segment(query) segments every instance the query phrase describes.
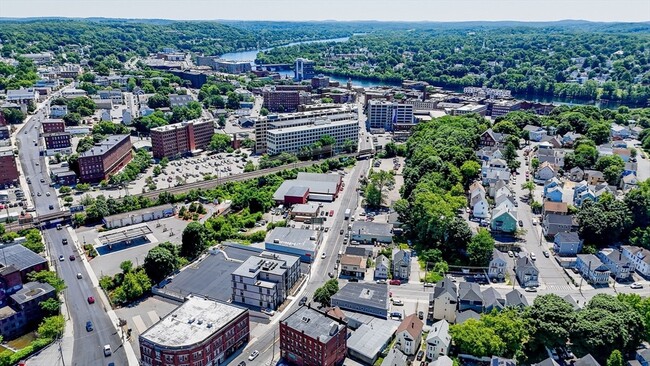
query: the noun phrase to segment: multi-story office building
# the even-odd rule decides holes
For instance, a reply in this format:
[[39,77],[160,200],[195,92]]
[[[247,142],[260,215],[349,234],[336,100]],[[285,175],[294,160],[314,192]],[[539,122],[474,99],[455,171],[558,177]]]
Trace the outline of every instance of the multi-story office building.
[[295,112],[300,104],[306,104],[310,102],[311,96],[309,93],[298,90],[284,90],[274,87],[268,87],[263,89],[262,93],[263,99],[263,106],[273,112]]
[[233,305],[198,296],[189,295],[184,303],[140,335],[139,339],[141,362],[143,366],[219,365],[250,340],[249,310]]
[[152,149],[154,158],[161,159],[164,157],[171,158],[179,155],[183,155],[197,150],[206,148],[209,144],[214,133],[214,125],[212,121],[208,120],[206,121],[191,121],[152,128],[151,131]]
[[301,275],[300,258],[295,256],[268,252],[264,251],[258,256],[252,256],[242,263],[239,268],[232,273],[232,296],[233,302],[241,303],[255,307],[275,309],[285,301],[291,288],[295,285]]
[[47,155],[53,155],[57,153],[66,154],[72,153],[71,142],[71,137],[70,133],[66,132],[53,132],[51,133],[46,133],[42,134],[43,138],[45,142],[46,151]]
[[467,104],[460,107],[452,110],[452,115],[457,116],[471,114],[478,114],[482,116],[485,116],[487,111],[487,107],[486,105],[474,104]]
[[404,104],[396,102],[383,101],[379,100],[371,100],[368,102],[367,113],[367,125],[368,129],[382,129],[386,131],[403,130],[409,129],[415,124],[413,114],[414,107],[410,104]]
[[65,122],[61,119],[46,119],[41,122],[42,132],[43,134],[52,133],[65,132]]
[[505,115],[513,111],[521,109],[521,102],[516,100],[487,100],[488,108],[491,112],[490,115],[494,118]]
[[0,186],[10,184],[15,184],[18,182],[19,174],[17,169],[16,160],[13,151],[13,149],[10,145],[9,147],[0,147],[0,172],[3,172],[0,175]]
[[465,94],[472,96],[484,98],[496,99],[511,98],[511,91],[503,89],[495,89],[483,87],[470,87],[472,86],[463,88],[464,95]]
[[314,77],[315,73],[314,69],[315,65],[314,61],[302,58],[297,58],[295,62],[295,80],[300,81],[304,80],[308,80]]
[[329,87],[329,77],[323,75],[319,75],[314,77],[311,79],[311,85],[313,89],[320,89]]
[[78,160],[80,175],[81,182],[98,182],[107,178],[121,169],[131,160],[132,156],[131,151],[132,145],[130,139],[130,135],[114,135],[96,144],[89,150],[81,154]]
[[315,119],[308,125],[294,127],[274,129],[267,131],[267,152],[271,155],[279,154],[283,152],[289,152],[294,153],[300,151],[301,147],[306,147],[311,145],[318,141],[323,135],[328,135],[334,138],[336,142],[334,150],[339,151],[344,147],[344,143],[348,140],[358,144],[359,124],[356,119],[352,120],[339,121],[333,122],[325,118],[319,119]]
[[275,114],[264,117],[260,117],[255,124],[255,136],[256,140],[255,153],[262,154],[267,152],[267,131],[278,128],[285,128],[312,124],[312,119],[323,117],[333,122],[337,121],[357,119],[357,108],[353,105],[346,105],[338,108],[325,109],[306,112],[290,113],[277,115]]
[[219,60],[215,60],[212,66],[216,71],[224,72],[231,74],[238,74],[250,72],[252,68],[250,62],[238,61]]
[[341,320],[303,305],[280,322],[280,347],[281,357],[295,365],[301,366],[306,365],[335,366],[342,364],[346,357],[347,351],[347,324]]

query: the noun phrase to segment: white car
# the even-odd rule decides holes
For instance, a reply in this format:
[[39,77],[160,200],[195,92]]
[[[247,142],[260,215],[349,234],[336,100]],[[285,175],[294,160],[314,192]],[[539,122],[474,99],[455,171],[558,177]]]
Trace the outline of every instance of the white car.
[[632,283],[630,286],[631,289],[642,289],[643,287],[643,285],[639,283],[635,282],[636,283]]
[[535,253],[531,252],[530,255],[531,260],[535,261],[536,260],[536,256]]
[[321,258],[324,258],[322,259],[326,258],[326,254],[324,251],[321,256]]
[[393,305],[398,306],[403,306],[404,304],[404,302],[402,300],[396,299],[394,300],[393,301]]
[[248,360],[250,361],[254,360],[259,354],[259,351],[257,350],[255,350],[249,355]]

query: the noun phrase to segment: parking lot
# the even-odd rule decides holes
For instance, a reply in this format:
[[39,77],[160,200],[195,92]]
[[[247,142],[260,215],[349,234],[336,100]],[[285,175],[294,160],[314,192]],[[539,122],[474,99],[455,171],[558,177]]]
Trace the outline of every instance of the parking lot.
[[0,222],[5,223],[9,217],[11,221],[16,221],[21,213],[29,208],[25,195],[21,188],[7,187],[9,188],[0,191]]

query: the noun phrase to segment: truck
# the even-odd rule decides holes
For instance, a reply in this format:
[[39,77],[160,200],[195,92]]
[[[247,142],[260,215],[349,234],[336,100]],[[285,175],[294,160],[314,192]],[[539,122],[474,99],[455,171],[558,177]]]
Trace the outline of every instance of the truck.
[[348,220],[350,218],[351,214],[351,208],[350,210],[349,208],[345,210],[345,212],[344,216],[345,220]]

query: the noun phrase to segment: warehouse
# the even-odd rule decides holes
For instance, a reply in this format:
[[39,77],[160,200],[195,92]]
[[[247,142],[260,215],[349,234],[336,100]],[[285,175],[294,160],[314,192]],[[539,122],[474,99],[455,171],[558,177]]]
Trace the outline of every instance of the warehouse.
[[352,282],[347,282],[336,294],[331,297],[331,306],[337,306],[343,310],[347,310],[370,315],[384,319],[388,318],[389,302],[388,289],[387,285],[383,284]]
[[392,224],[359,221],[357,221],[352,224],[351,236],[351,240],[363,243],[375,243],[375,242],[388,244],[392,243],[393,235]]
[[[342,186],[342,177],[338,174],[305,173],[301,171],[295,180],[287,180],[283,182],[274,194],[274,200],[279,204],[291,204],[294,199],[302,194],[304,195],[306,188],[308,195],[308,199],[312,201],[317,201],[332,202],[337,198]],[[287,195],[289,198],[289,202],[287,202]],[[300,187],[298,190],[296,187]]]
[[172,216],[175,214],[175,207],[170,204],[163,205],[157,206],[105,217],[103,219],[104,226],[109,229],[112,229],[159,219]]
[[316,204],[296,204],[291,208],[290,213],[291,218],[296,221],[302,221],[309,222],[313,218],[317,217],[321,206]]
[[310,263],[315,259],[317,250],[320,243],[320,232],[312,230],[300,229],[285,227],[277,227],[268,234],[265,240],[265,249],[269,251],[297,256],[300,257],[301,262]]

